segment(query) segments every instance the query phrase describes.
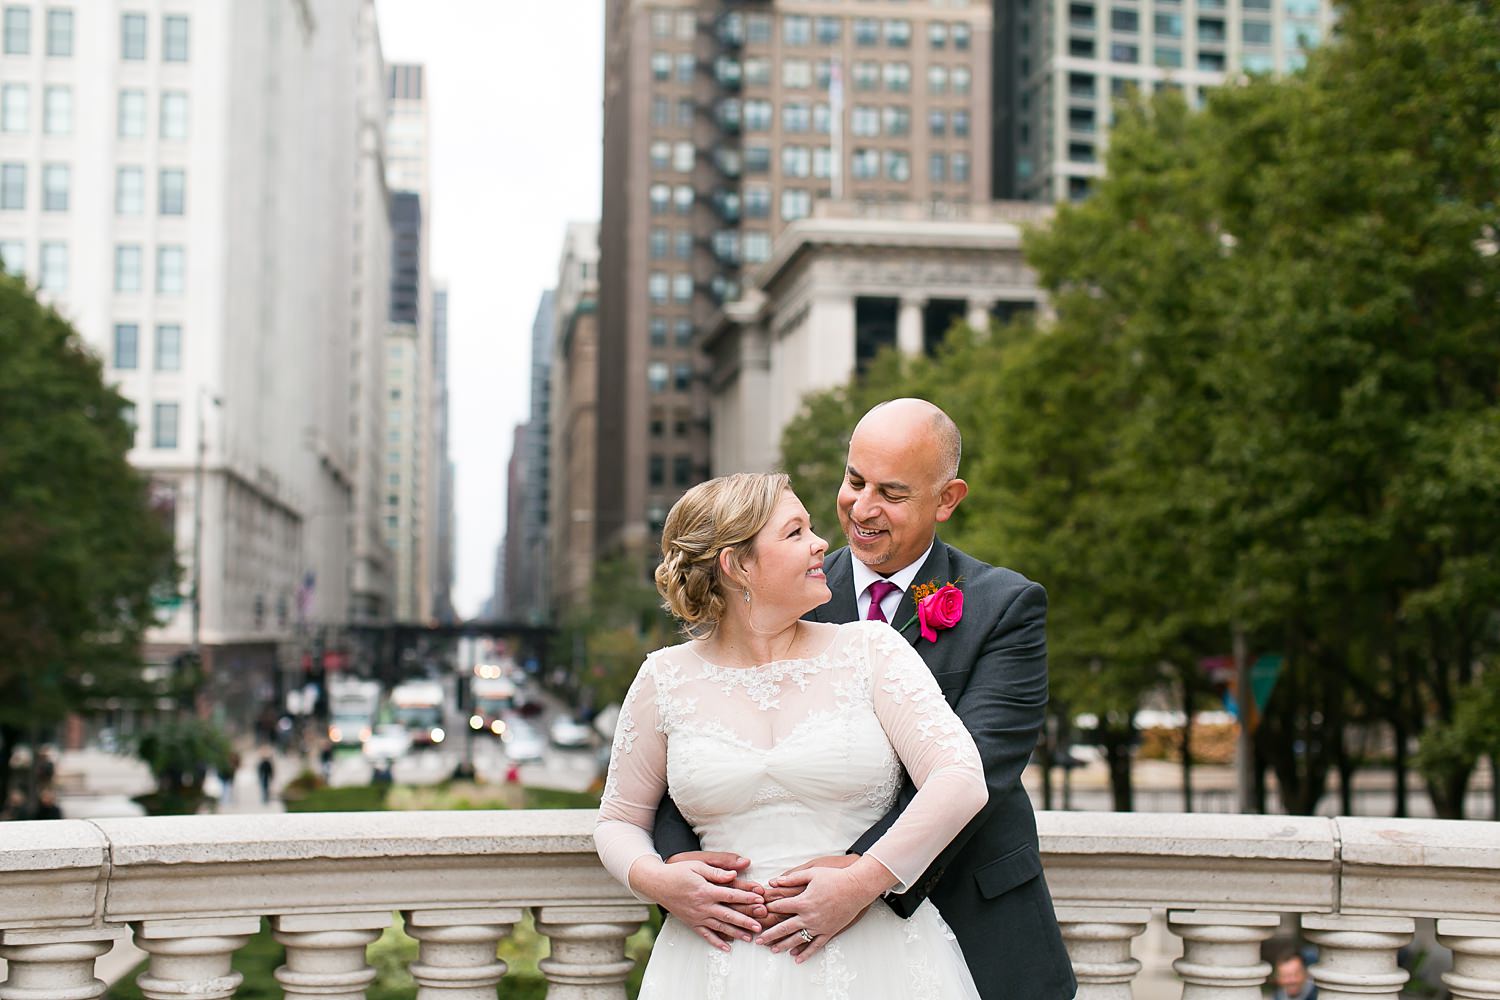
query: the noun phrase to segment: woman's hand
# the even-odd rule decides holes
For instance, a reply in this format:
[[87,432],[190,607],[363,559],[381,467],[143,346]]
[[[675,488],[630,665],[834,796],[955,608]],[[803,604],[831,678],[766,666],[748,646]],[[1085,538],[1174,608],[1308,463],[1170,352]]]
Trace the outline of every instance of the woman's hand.
[[[791,949],[797,963],[807,960],[858,918],[885,891],[897,883],[895,876],[879,862],[870,857],[862,857],[846,868],[811,867],[793,871],[771,880],[770,890],[801,887],[797,896],[772,900],[767,906],[772,914],[785,914],[785,918],[756,938],[756,943],[769,945],[775,953]],[[802,933],[805,929],[812,938],[810,943]]]
[[638,859],[629,870],[630,887],[640,894],[658,903],[716,948],[728,952],[731,938],[749,942],[762,928],[759,922],[736,906],[754,913],[756,907],[763,907],[762,886],[739,878],[738,871],[714,866],[700,860],[686,860],[667,863],[649,854]]

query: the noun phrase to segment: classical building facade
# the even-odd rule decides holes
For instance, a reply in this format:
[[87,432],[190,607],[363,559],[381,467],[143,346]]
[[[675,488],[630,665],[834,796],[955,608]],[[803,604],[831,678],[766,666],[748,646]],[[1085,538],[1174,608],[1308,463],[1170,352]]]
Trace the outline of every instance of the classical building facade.
[[778,239],[769,261],[757,271],[747,295],[724,310],[704,342],[712,361],[713,475],[776,468],[781,431],[797,414],[805,395],[846,383],[884,347],[915,355],[933,350],[956,321],[980,328],[1041,306],[1045,300],[1021,254],[1022,226],[1046,222],[1051,207],[1001,202],[938,210],[926,205],[878,205],[826,202],[816,205],[812,217],[790,224]]

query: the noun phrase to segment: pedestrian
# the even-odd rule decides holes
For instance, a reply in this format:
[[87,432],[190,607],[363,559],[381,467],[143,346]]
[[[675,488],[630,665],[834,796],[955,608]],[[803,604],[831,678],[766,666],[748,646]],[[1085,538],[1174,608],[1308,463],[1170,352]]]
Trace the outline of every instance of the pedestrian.
[[1276,988],[1272,1000],[1316,1000],[1318,990],[1309,975],[1306,961],[1302,954],[1293,948],[1288,948],[1276,954],[1274,962],[1274,983]]
[[234,796],[234,782],[241,763],[241,756],[236,752],[231,752],[223,763],[218,769],[218,774],[220,781],[220,806],[228,806],[233,804]]
[[56,792],[50,785],[41,789],[39,793],[37,809],[33,818],[37,820],[62,819],[63,815],[57,801]]
[[271,786],[274,773],[274,766],[271,749],[267,749],[262,755],[257,767],[258,776],[261,790],[263,804],[269,804],[271,797]]
[[320,760],[322,776],[325,783],[331,782],[331,775],[335,752],[332,742],[325,739],[322,743],[320,753]]

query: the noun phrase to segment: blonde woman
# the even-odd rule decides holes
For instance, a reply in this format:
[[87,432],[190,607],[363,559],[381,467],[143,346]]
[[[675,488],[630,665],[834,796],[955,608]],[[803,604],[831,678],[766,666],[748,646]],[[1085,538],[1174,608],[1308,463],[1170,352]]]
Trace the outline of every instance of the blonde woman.
[[[685,494],[667,515],[656,582],[668,609],[681,621],[689,641],[648,655],[623,704],[595,837],[605,867],[640,898],[656,902],[696,894],[701,903],[688,924],[669,918],[653,952],[641,992],[644,999],[691,998],[978,998],[955,938],[929,901],[906,921],[872,901],[908,886],[983,807],[988,797],[977,749],[919,656],[890,626],[877,620],[838,625],[801,620],[830,597],[822,568],[826,548],[783,474],[741,474],[705,482]],[[665,863],[653,848],[650,832],[658,804],[668,791],[707,850],[735,851],[752,861],[737,889],[700,861]],[[901,785],[904,767],[919,791],[885,833],[848,868],[815,867],[772,878],[813,858],[839,853],[890,809]],[[800,887],[800,894],[765,904],[781,921],[765,927],[742,911],[764,899],[760,885]]]

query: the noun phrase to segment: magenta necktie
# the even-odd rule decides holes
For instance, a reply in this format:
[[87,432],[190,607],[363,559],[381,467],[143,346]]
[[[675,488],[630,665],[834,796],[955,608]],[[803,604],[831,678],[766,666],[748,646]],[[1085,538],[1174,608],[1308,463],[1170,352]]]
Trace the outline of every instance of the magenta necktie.
[[887,580],[877,580],[869,585],[870,604],[866,619],[871,621],[888,622],[886,617],[881,608],[881,603],[886,596],[901,589],[899,586]]

